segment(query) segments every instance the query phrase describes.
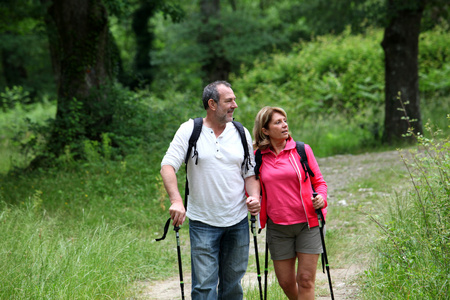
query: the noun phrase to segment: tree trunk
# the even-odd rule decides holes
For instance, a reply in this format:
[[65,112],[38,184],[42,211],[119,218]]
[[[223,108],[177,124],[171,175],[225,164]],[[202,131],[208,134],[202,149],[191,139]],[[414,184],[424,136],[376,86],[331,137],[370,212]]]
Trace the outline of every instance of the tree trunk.
[[150,52],[154,38],[153,30],[149,26],[149,19],[154,16],[157,8],[157,3],[154,1],[141,1],[140,6],[133,14],[132,27],[135,34],[137,47],[134,62],[134,69],[136,77],[133,81],[130,86],[132,89],[140,85],[150,84],[153,78],[153,74],[152,70]]
[[50,44],[50,49],[53,67],[56,78],[58,89],[57,112],[53,131],[49,144],[49,150],[55,154],[61,153],[65,146],[81,137],[89,139],[99,139],[102,132],[107,130],[107,126],[112,118],[112,109],[105,91],[97,92],[101,88],[110,83],[113,76],[112,54],[109,47],[110,37],[107,12],[101,0],[41,0],[42,3],[48,7],[48,14],[46,20]]
[[[409,127],[413,127],[415,133],[422,132],[422,125],[420,109],[418,65],[418,48],[421,20],[423,9],[422,1],[415,1],[416,3],[409,3],[398,9],[400,1],[390,0],[388,5],[394,13],[385,31],[383,40],[381,44],[385,53],[385,117],[383,141],[388,144],[392,144],[408,142],[414,142],[414,135],[405,139],[402,135],[406,134]],[[405,109],[402,112],[403,104]],[[409,121],[405,119],[406,115]]]
[[218,80],[228,80],[229,74],[231,71],[231,63],[225,58],[223,46],[221,43],[222,35],[222,27],[220,23],[220,0],[200,0],[200,8],[203,25],[199,34],[199,42],[205,50],[206,56],[202,63],[202,69],[205,75],[204,76],[205,83],[209,83]]

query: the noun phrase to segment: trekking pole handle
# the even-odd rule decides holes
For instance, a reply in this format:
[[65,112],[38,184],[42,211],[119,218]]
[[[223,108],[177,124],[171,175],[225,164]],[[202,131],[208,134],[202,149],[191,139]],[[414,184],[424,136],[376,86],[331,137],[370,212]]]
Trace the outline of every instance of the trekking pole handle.
[[[320,208],[315,210],[318,217],[319,225],[321,227],[322,227],[324,222],[323,217],[322,208],[321,210]],[[317,192],[313,191],[313,198],[315,198],[318,194]]]
[[[313,198],[316,198],[318,196],[316,195],[320,195],[315,191],[313,191]],[[316,213],[318,214],[322,212],[322,209],[318,208],[317,210],[316,208]]]
[[[318,193],[314,191],[313,190],[312,196],[313,194],[313,198],[317,197]],[[317,214],[318,213],[322,210],[320,209],[317,209],[315,210]]]
[[255,227],[256,217],[253,215],[252,214],[250,220],[252,224],[251,225],[251,230],[254,236],[256,236],[256,225]]

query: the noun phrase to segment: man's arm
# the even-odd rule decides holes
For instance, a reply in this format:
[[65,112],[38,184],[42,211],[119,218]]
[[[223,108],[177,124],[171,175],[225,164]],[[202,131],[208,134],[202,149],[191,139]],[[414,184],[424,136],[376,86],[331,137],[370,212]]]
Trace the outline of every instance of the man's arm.
[[250,176],[246,178],[245,179],[245,188],[249,196],[246,201],[247,207],[248,207],[248,211],[253,215],[257,215],[260,211],[261,206],[260,205],[260,184],[259,180],[257,180],[255,176]]
[[183,202],[183,200],[178,189],[178,185],[175,170],[172,166],[168,165],[162,165],[160,173],[161,174],[165,188],[169,196],[171,204],[169,211],[174,226],[179,226],[183,224],[185,220],[186,216],[186,211]]

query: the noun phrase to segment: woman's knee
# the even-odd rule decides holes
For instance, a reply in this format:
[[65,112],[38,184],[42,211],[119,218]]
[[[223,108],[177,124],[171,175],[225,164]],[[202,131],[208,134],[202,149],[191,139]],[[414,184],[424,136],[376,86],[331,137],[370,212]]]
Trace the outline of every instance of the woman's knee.
[[300,273],[297,278],[297,282],[299,287],[303,289],[313,289],[315,286],[315,278],[313,274],[305,273]]
[[296,287],[297,283],[295,280],[293,280],[286,278],[278,278],[278,282],[280,286],[283,290],[289,290]]

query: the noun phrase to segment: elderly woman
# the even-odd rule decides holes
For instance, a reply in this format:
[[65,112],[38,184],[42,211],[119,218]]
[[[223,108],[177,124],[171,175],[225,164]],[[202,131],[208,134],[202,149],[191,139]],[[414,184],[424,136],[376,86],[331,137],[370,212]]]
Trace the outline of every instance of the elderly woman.
[[[274,107],[264,107],[257,114],[253,130],[254,138],[254,150],[262,153],[262,162],[259,169],[262,194],[260,218],[260,225],[263,229],[267,222],[267,240],[277,279],[282,289],[289,299],[314,299],[315,279],[319,254],[323,252],[320,236],[318,218],[315,209],[321,209],[326,216],[327,198],[327,187],[310,146],[305,143],[305,149],[310,169],[314,172],[314,177],[307,175],[300,165],[300,157],[296,149],[296,143],[290,135],[287,120],[287,114],[282,108]],[[319,194],[313,197],[313,190]]]

